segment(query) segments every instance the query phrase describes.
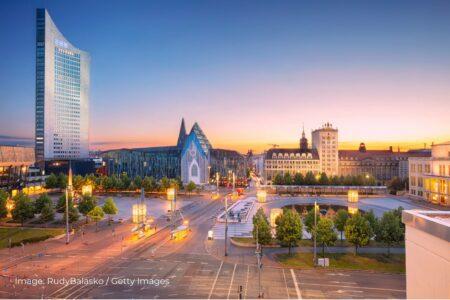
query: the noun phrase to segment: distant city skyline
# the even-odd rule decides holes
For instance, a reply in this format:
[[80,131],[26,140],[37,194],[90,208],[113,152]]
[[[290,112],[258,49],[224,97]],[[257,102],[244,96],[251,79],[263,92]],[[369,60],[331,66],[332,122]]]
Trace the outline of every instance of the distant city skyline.
[[58,27],[73,43],[92,54],[91,75],[91,150],[175,144],[180,119],[184,116],[189,127],[197,120],[215,148],[230,148],[245,152],[249,149],[259,152],[275,144],[286,147],[297,146],[303,125],[310,141],[310,131],[329,121],[339,129],[340,148],[355,148],[363,141],[371,150],[399,146],[403,150],[450,140],[448,116],[450,109],[450,4],[446,1],[379,1],[371,3],[347,2],[345,6],[334,2],[263,2],[259,1],[193,2],[164,2],[130,1],[125,11],[120,1],[81,1],[76,3],[52,1],[4,1],[1,7],[8,12],[0,21],[0,33],[6,42],[0,50],[0,143],[33,145],[34,134],[35,64],[35,8],[47,8]]

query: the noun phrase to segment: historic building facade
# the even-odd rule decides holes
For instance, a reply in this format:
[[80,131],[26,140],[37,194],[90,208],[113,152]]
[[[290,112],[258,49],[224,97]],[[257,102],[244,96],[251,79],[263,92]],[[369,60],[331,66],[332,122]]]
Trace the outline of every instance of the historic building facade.
[[409,192],[410,196],[420,198],[436,204],[440,204],[448,206],[450,205],[450,142],[442,143],[443,144],[432,145],[431,155],[427,157],[409,157]]
[[312,132],[312,143],[311,148],[308,148],[308,141],[303,130],[299,148],[272,148],[265,152],[264,159],[264,177],[266,181],[270,183],[278,173],[284,174],[288,172],[292,175],[296,173],[300,173],[304,174],[310,171],[314,174],[326,173],[329,176],[354,176],[361,175],[373,177],[377,181],[383,183],[395,177],[404,179],[408,177],[408,158],[429,156],[430,150],[412,150],[405,152],[394,152],[391,147],[387,150],[368,150],[363,142],[357,150],[338,150],[338,130],[334,128],[328,122],[324,126]]
[[37,20],[36,43],[36,78],[35,121],[35,149],[36,161],[43,165],[43,161],[77,159],[89,158],[89,100],[90,78],[90,58],[89,54],[75,47],[62,35],[45,9],[37,9],[36,14]]

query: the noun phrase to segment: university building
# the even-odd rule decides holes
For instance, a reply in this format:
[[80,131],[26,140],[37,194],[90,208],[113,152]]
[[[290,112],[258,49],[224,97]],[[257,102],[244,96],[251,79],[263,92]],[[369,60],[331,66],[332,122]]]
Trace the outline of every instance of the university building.
[[436,204],[446,205],[446,206],[450,205],[450,142],[440,144],[432,145],[431,155],[427,157],[409,157],[409,192],[410,196],[420,198]]
[[54,161],[87,159],[89,155],[89,100],[90,78],[90,57],[88,53],[79,49],[70,43],[58,29],[46,9],[36,9],[36,84],[35,113],[35,150],[36,162],[42,167]]
[[180,177],[184,184],[192,181],[197,184],[205,184],[218,172],[221,177],[227,176],[229,171],[233,172],[239,177],[243,177],[246,175],[247,163],[245,156],[233,150],[217,149],[213,148],[207,137],[197,122],[194,124],[188,134],[187,132],[184,119],[182,119],[177,144],[173,146],[110,150],[99,153],[105,163],[108,175],[126,173],[129,177],[142,176],[152,176],[157,179],[161,179],[162,177],[175,178]]

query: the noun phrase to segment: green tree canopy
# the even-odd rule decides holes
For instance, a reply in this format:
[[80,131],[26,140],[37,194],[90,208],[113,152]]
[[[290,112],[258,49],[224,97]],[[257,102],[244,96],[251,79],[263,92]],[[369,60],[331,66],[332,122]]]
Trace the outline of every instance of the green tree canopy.
[[164,176],[161,180],[160,183],[161,181],[160,187],[163,192],[165,192],[170,186],[170,182],[169,178],[168,178]]
[[45,182],[46,188],[50,188],[49,189],[53,188],[57,188],[58,186],[58,178],[55,174],[52,173],[46,178]]
[[142,180],[141,176],[137,175],[134,179],[134,182],[137,188],[140,189],[142,186]]
[[41,213],[42,210],[44,206],[48,204],[52,206],[53,206],[53,202],[49,196],[45,193],[41,195],[35,200],[34,206],[35,208],[35,213]]
[[304,178],[302,174],[302,173],[297,172],[299,173],[297,173],[295,174],[293,180],[294,185],[303,185],[304,183]]
[[370,239],[371,231],[370,225],[368,221],[358,213],[357,213],[348,219],[345,228],[345,234],[347,241],[355,246],[355,254],[357,254],[358,248],[362,246],[367,245]]
[[305,176],[304,180],[306,185],[313,185],[317,184],[316,178],[315,177],[313,173],[314,172],[308,171]]
[[98,229],[98,222],[102,220],[104,217],[104,213],[103,209],[99,206],[95,206],[88,214],[89,218],[96,222],[96,232]]
[[65,189],[67,186],[67,176],[65,174],[61,173],[57,176],[57,187],[62,188],[60,189]]
[[269,223],[265,214],[263,208],[259,208],[255,215],[253,217],[253,227],[252,234],[254,239],[259,241],[257,242],[261,244],[262,245],[266,245],[271,243],[272,239],[271,229]]
[[39,219],[42,222],[47,222],[52,221],[54,220],[55,212],[55,211],[52,204],[47,202],[44,205],[41,209],[40,214],[41,212]]
[[33,204],[31,200],[28,196],[21,192],[12,198],[15,203],[15,205],[11,212],[13,220],[21,222],[22,226],[26,220],[30,219],[34,217],[34,209]]
[[290,209],[285,209],[281,215],[277,217],[276,222],[277,227],[276,228],[276,236],[282,245],[289,247],[289,254],[291,254],[291,247],[297,245],[298,241],[302,239],[302,224],[301,219],[297,211]]
[[325,250],[325,246],[330,246],[334,244],[337,238],[337,235],[335,231],[334,232],[334,227],[333,223],[331,219],[325,217],[321,217],[317,224],[316,233],[315,231],[316,236],[316,240],[321,246],[322,244],[322,256],[325,257],[324,254]]
[[85,181],[83,176],[79,175],[75,175],[74,177],[73,175],[73,188],[76,190],[81,190],[83,185]]
[[[59,197],[56,207],[56,211],[60,213],[65,212],[66,201],[66,197],[65,194],[64,194]],[[68,198],[69,206],[73,206],[73,200],[70,194],[69,195],[69,200]]]
[[284,184],[285,185],[292,185],[292,178],[290,173],[288,172],[287,171],[284,175],[284,180],[283,178]]
[[[69,201],[68,212],[69,219],[69,223],[72,223],[78,221],[79,217],[79,213],[77,209],[78,208],[75,208],[72,201]],[[63,213],[63,222],[66,222],[66,214],[64,210]]]
[[375,235],[378,230],[378,220],[374,213],[374,212],[371,208],[370,210],[363,215],[363,216],[369,223],[371,231],[370,232],[370,239],[372,239]]
[[[310,209],[304,218],[304,224],[308,233],[313,234],[314,224],[314,207],[311,209]],[[316,210],[316,220],[318,223],[320,216],[320,212],[318,208]]]
[[147,176],[143,179],[142,186],[146,192],[156,191],[158,186],[156,181],[154,177],[147,177]]
[[7,199],[9,198],[9,194],[3,190],[1,188],[0,190],[0,218],[2,218],[6,217],[8,213],[6,205],[7,203]]
[[342,235],[345,229],[345,226],[347,221],[349,217],[347,210],[341,209],[339,209],[336,214],[334,218],[334,223],[335,227],[340,233],[340,238],[342,242],[343,237]]
[[330,182],[325,172],[322,172],[320,175],[318,183],[320,185],[329,185]]
[[276,185],[283,185],[284,183],[284,178],[281,173],[277,173],[274,179],[273,180],[273,184]]
[[95,197],[93,196],[84,195],[81,200],[78,204],[78,209],[81,214],[85,216],[86,220],[86,224],[88,220],[88,215],[91,210],[95,207],[97,202]]
[[186,190],[190,195],[196,188],[196,184],[192,181],[190,181],[186,186]]
[[112,197],[108,197],[105,201],[105,202],[102,208],[104,213],[108,215],[110,221],[111,218],[111,215],[115,215],[118,213],[118,209]]
[[378,228],[376,239],[382,242],[388,246],[388,256],[390,253],[390,249],[392,245],[399,242],[403,240],[403,231],[400,225],[401,221],[395,213],[391,211],[384,213],[379,223],[379,230]]

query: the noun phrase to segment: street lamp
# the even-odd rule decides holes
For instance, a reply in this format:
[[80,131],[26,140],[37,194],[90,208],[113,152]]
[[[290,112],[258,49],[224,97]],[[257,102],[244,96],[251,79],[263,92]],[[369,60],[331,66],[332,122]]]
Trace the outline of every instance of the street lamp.
[[225,237],[224,252],[224,256],[228,256],[227,249],[227,243],[228,225],[228,195],[226,195],[224,201],[225,199]]
[[167,198],[170,202],[171,200],[171,211],[172,227],[174,227],[174,222],[176,206],[176,189],[174,188],[168,188],[167,191]]
[[258,190],[257,193],[257,198],[258,202],[263,203],[267,202],[266,201],[267,193],[265,190]]
[[6,204],[7,214],[7,218],[12,218],[12,216],[11,212],[14,208],[15,207],[14,202],[12,199],[7,199]]
[[72,197],[72,176],[71,161],[69,161],[68,180],[68,184],[65,191],[65,204],[66,211],[65,209],[66,223],[66,244],[69,244],[70,239],[69,224],[69,207],[68,209],[69,201],[69,193]]
[[212,166],[208,165],[208,184],[212,183],[211,182],[211,171],[210,173],[211,169],[211,167]]
[[318,206],[316,200],[314,203],[314,229],[313,233],[314,241],[314,254],[313,261],[315,267],[317,264],[317,249],[316,245],[317,231],[317,212]]

